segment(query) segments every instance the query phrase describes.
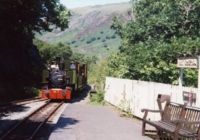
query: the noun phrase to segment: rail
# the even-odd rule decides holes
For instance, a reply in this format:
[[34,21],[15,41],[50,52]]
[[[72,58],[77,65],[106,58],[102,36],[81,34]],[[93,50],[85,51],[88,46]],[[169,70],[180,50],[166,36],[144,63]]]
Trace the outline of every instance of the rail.
[[58,103],[52,102],[49,100],[48,102],[35,111],[33,112],[28,116],[11,128],[5,133],[0,138],[0,140],[4,140],[19,139],[23,140],[24,139],[28,139],[30,140],[34,138],[35,136],[39,131],[42,127],[48,120],[60,107],[63,103],[63,102]]

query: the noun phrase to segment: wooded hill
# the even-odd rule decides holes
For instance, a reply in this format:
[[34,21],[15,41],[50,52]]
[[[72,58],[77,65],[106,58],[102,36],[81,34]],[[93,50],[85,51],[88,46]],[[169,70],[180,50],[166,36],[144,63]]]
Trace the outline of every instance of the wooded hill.
[[97,6],[91,6],[80,8],[72,9],[71,11],[72,17],[71,15],[70,21],[69,28],[64,31],[55,30],[52,32],[46,33],[38,38],[42,40],[52,44],[56,44],[60,42],[62,43],[70,46],[74,52],[77,52],[89,55],[89,56],[93,56],[94,55],[100,58],[104,58],[104,57],[109,55],[112,51],[117,51],[120,45],[120,40],[121,40],[117,34],[115,34],[115,31],[110,28],[112,21],[113,17],[115,16],[119,17],[125,22],[131,19],[132,17],[133,16],[129,15],[131,6],[129,3],[122,3],[118,4],[113,4]]

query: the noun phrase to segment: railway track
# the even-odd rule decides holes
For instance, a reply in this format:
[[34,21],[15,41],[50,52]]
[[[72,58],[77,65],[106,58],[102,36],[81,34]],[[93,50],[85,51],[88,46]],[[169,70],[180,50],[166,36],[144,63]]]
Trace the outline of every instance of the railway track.
[[12,108],[22,105],[24,105],[36,102],[47,101],[48,99],[35,98],[31,98],[31,99],[20,100],[11,102],[3,105],[0,105],[0,112],[6,111]]
[[43,101],[44,100],[48,100],[46,99],[42,99],[39,97],[35,97],[37,98],[31,98],[22,100],[18,100],[10,102],[5,104],[1,104],[0,107],[4,107],[12,105],[21,105],[28,104],[34,102]]
[[52,102],[49,100],[46,104],[42,106],[38,109],[32,113],[27,117],[23,120],[14,126],[9,130],[5,133],[4,134],[4,135],[0,137],[0,140],[32,140],[37,133],[38,133],[41,128],[48,120],[59,108],[63,103],[64,102],[57,103],[59,102]]

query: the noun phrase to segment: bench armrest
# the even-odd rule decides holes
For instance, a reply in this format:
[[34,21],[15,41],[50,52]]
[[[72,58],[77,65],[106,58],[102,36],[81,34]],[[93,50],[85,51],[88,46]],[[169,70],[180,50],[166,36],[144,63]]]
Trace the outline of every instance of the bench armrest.
[[141,112],[144,112],[143,120],[146,120],[146,118],[148,114],[148,112],[157,113],[162,113],[164,111],[160,110],[154,110],[146,109],[142,109]]

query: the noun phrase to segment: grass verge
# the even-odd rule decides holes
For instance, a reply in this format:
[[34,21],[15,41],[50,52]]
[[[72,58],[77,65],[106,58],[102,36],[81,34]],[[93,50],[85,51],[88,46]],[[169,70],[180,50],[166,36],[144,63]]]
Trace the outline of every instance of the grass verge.
[[90,93],[90,102],[91,104],[100,105],[104,105],[105,104],[104,99],[104,92],[97,92],[95,93]]

